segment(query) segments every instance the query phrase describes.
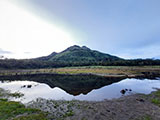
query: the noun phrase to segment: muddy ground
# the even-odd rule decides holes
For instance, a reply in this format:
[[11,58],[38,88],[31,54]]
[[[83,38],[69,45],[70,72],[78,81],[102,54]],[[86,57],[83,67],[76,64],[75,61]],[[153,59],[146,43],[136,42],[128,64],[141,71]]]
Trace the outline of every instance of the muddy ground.
[[159,90],[156,92],[152,92],[150,95],[138,94],[127,96],[122,97],[117,99],[109,100],[105,100],[100,102],[78,101],[77,100],[67,101],[62,100],[60,101],[49,100],[41,99],[40,98],[27,104],[26,106],[40,109],[43,111],[48,112],[52,120],[80,120],[160,120],[160,92]]

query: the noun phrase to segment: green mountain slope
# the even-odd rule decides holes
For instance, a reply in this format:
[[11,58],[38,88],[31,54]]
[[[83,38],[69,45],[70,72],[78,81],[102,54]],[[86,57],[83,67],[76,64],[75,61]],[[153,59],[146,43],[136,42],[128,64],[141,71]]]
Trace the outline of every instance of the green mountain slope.
[[148,59],[134,59],[132,60],[128,59],[124,59],[108,54],[103,53],[98,51],[92,50],[84,46],[82,47],[78,46],[74,45],[76,46],[72,46],[63,51],[59,53],[56,53],[54,52],[51,54],[50,55],[37,58],[29,59],[0,59],[0,69],[29,69],[48,68],[69,67],[76,66],[97,66],[95,65],[102,66],[136,66],[155,65],[160,65],[160,60]]
[[77,62],[83,63],[81,62],[92,62],[109,61],[113,61],[120,60],[121,58],[107,54],[103,53],[93,50],[90,49],[85,46],[81,47],[76,45],[74,45],[59,53],[53,53],[50,55],[45,57],[37,58],[41,60],[55,61],[59,62],[63,62],[63,61],[72,63],[74,62],[78,63]]

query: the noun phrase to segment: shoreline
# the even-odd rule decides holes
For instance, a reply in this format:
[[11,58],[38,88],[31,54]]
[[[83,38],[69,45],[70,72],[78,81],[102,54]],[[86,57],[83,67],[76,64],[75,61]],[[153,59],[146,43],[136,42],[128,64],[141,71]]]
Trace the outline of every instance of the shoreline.
[[81,76],[79,75],[84,76],[90,75],[93,76],[99,76],[104,77],[110,79],[118,78],[121,79],[119,78],[124,79],[130,78],[145,79],[155,79],[159,77],[160,77],[160,72],[144,72],[140,74],[131,74],[127,75],[123,74],[105,74],[89,73],[85,73],[71,74],[65,73],[67,74],[52,73],[40,73],[24,74],[15,74],[17,75],[13,74],[5,75],[0,75],[0,78],[4,80],[8,78],[15,79],[13,78],[20,77],[34,76],[41,75],[47,75],[45,76],[50,75],[55,76],[59,75],[64,76]]
[[42,99],[40,98],[25,105],[29,107],[37,108],[43,111],[47,112],[52,116],[56,116],[55,120],[59,118],[66,120],[98,120],[96,119],[105,120],[133,120],[156,120],[160,119],[160,103],[154,103],[154,100],[159,100],[160,102],[160,99],[158,98],[160,94],[160,90],[157,90],[148,95],[142,94],[137,94],[121,97],[116,99],[99,101],[84,101],[74,100],[70,101],[60,100],[52,100]]
[[[96,101],[84,101],[74,100],[70,101],[64,100],[50,100],[39,98],[33,101],[29,102],[25,104],[19,103],[20,104],[24,105],[27,107],[24,109],[29,109],[40,110],[42,114],[46,114],[45,119],[48,120],[98,120],[96,119],[103,120],[156,120],[160,119],[160,91],[158,88],[157,91],[154,91],[147,95],[143,94],[134,94],[126,96],[123,96],[119,98],[115,98],[110,100]],[[4,91],[5,94],[2,95],[8,95],[8,91]],[[24,116],[25,118],[25,115],[18,115],[17,117],[22,116],[20,117]],[[10,94],[12,98],[13,97],[14,93]],[[2,97],[0,100],[3,100]],[[1,93],[3,93],[3,90],[2,91]],[[19,98],[19,96],[17,93],[16,96],[17,94]],[[18,103],[17,101],[16,104]]]
[[5,77],[13,77],[23,76],[45,75],[61,75],[66,76],[73,75],[92,75],[101,76],[109,78],[132,78],[145,79],[143,78],[155,79],[156,77],[160,77],[160,66],[84,66],[80,67],[71,67],[57,68],[39,69],[26,69],[0,70],[0,78]]
[[[97,101],[85,101],[73,100],[69,101],[65,100],[50,100],[39,98],[36,100],[25,104],[26,108],[37,109],[45,113],[47,113],[46,120],[156,120],[160,119],[160,89],[147,95],[143,94],[134,94],[113,99],[109,100]],[[10,81],[19,80],[26,80],[44,83],[48,84],[52,87],[57,86],[62,88],[68,92],[68,93],[72,93],[74,88],[74,90],[83,90],[85,89],[90,90],[88,85],[90,85],[94,88],[99,88],[105,85],[120,81],[127,78],[148,79],[155,79],[160,76],[160,68],[147,68],[141,67],[143,68],[125,67],[121,68],[115,67],[117,68],[72,68],[50,69],[26,70],[25,71],[21,70],[12,70],[0,71],[0,80],[12,80]],[[77,95],[83,91],[76,91]],[[73,88],[72,90],[71,85]],[[19,115],[22,116],[24,115]]]

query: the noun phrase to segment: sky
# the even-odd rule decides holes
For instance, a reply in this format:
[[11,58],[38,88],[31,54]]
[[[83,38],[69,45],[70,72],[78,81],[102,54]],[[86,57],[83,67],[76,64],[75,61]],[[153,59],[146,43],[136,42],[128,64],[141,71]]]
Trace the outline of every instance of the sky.
[[160,6],[160,0],[0,0],[0,55],[10,58],[31,58],[48,55],[53,52],[59,52],[65,49],[70,46],[75,45],[86,46],[92,49],[96,50],[128,59],[143,58],[160,58]]

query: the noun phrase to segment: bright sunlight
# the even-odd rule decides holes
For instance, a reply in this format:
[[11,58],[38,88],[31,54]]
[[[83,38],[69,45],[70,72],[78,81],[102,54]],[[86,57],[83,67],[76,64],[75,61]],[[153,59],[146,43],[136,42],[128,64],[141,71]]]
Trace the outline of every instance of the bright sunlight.
[[42,19],[35,15],[15,5],[7,0],[1,0],[0,3],[0,13],[1,17],[0,22],[0,37],[1,49],[13,52],[6,57],[21,58],[36,57],[49,54],[54,51],[60,51],[69,46],[73,45],[74,41],[72,35],[68,32],[62,28],[55,24],[51,24]]

